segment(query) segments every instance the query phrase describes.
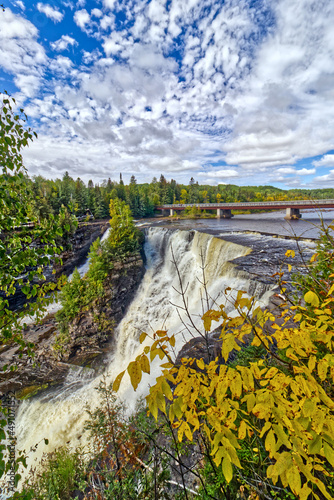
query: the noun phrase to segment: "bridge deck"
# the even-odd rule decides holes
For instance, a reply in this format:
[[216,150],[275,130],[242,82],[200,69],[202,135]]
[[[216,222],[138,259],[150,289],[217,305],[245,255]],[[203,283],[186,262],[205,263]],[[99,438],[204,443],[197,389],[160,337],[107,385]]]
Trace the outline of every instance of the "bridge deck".
[[334,200],[294,200],[290,201],[257,202],[224,203],[216,203],[172,204],[168,204],[160,205],[156,207],[159,210],[165,210],[169,209],[178,210],[183,210],[186,208],[190,208],[195,206],[200,209],[213,209],[211,210],[220,209],[230,210],[249,209],[259,209],[289,208],[302,209],[311,208],[315,209],[320,208],[334,208]]

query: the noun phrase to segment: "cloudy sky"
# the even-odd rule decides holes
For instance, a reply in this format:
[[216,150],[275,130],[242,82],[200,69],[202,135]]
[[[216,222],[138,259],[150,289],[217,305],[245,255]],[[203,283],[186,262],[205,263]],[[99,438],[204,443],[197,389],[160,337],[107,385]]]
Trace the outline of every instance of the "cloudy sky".
[[40,174],[48,178],[61,177],[66,170],[75,178],[97,182],[109,177],[116,180],[121,172],[126,183],[133,173],[140,183],[162,174],[187,184],[192,176],[201,184],[232,183],[242,185],[275,185],[279,187],[334,187],[334,2],[330,0],[174,0],[1,0],[6,12],[0,12],[0,89],[12,94],[24,108],[38,137],[25,153],[25,162],[31,175]]

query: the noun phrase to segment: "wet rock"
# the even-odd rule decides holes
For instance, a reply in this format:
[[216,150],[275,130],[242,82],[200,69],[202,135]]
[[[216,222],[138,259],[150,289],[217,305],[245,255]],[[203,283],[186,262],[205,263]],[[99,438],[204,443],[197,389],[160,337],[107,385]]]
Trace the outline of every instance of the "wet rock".
[[[142,278],[145,270],[142,258],[139,253],[128,258],[125,262],[116,264],[113,271],[107,280],[103,298],[95,301],[89,310],[83,312],[69,324],[69,336],[66,340],[63,351],[54,349],[60,333],[54,316],[50,315],[43,320],[41,324],[30,326],[23,332],[24,339],[35,344],[35,355],[33,360],[24,350],[21,354],[17,346],[2,346],[0,353],[0,393],[11,391],[17,391],[25,397],[33,394],[49,385],[60,383],[64,381],[73,365],[88,366],[98,369],[102,367],[102,356],[113,349],[113,332],[125,314],[128,306],[133,299]],[[4,365],[8,365],[7,370],[3,371]],[[10,367],[16,367],[13,372]]]

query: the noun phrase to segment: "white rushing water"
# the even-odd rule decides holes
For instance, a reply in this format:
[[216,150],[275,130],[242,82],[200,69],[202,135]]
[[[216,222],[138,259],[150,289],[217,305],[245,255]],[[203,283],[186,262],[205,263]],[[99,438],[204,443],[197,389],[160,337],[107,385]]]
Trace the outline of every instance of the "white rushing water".
[[[183,305],[179,294],[180,284],[176,267],[172,255],[173,251],[183,285],[187,290],[189,309],[198,325],[202,314],[203,280],[202,267],[204,266],[210,305],[215,301],[219,304],[224,302],[224,291],[227,286],[236,292],[240,289],[258,296],[263,306],[268,300],[271,291],[260,283],[256,283],[244,272],[237,269],[231,262],[235,258],[246,255],[251,251],[247,247],[224,241],[196,231],[172,231],[160,228],[150,228],[147,232],[145,251],[147,259],[146,272],[137,292],[116,332],[117,338],[115,351],[108,361],[106,372],[107,381],[112,381],[143,349],[138,340],[141,332],[145,331],[150,334],[159,329],[165,329],[176,334],[176,348],[180,349],[184,343],[191,335],[185,330],[175,305]],[[87,405],[91,407],[97,405],[98,395],[96,389],[102,377],[93,377],[92,370],[80,368],[71,372],[65,384],[21,403],[16,422],[18,449],[29,451],[36,443],[40,443],[36,452],[29,454],[30,464],[41,457],[42,453],[69,442],[73,446],[86,444],[83,428],[87,416],[86,409]],[[152,366],[151,376],[145,375],[135,394],[128,380],[125,376],[118,393],[132,409],[138,397],[146,394],[148,390],[148,382],[152,383],[159,373],[158,362]],[[49,446],[44,445],[43,438],[49,439]]]

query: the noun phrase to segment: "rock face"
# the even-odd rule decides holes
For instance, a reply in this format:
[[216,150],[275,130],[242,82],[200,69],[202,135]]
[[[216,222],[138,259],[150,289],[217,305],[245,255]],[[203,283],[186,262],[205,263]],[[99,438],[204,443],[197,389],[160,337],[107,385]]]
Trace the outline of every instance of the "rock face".
[[71,250],[63,252],[61,256],[62,260],[62,265],[55,266],[56,278],[62,274],[68,275],[73,271],[75,267],[83,263],[86,258],[92,243],[99,237],[101,237],[109,226],[109,222],[104,220],[104,221],[82,224],[76,230],[71,239]]
[[69,326],[69,340],[66,346],[66,351],[59,356],[59,360],[78,365],[84,366],[88,364],[95,368],[101,360],[100,355],[112,349],[112,345],[114,340],[113,332],[125,314],[130,303],[133,299],[139,285],[144,274],[144,266],[143,261],[139,253],[129,257],[124,263],[116,263],[112,273],[107,279],[105,286],[105,293],[103,297],[95,302],[89,310],[81,313],[73,320]]
[[[59,334],[55,317],[51,315],[43,319],[42,324],[29,327],[24,332],[24,339],[35,344],[35,357],[33,361],[25,352],[20,359],[18,347],[5,346],[0,351],[0,393],[16,390],[18,397],[24,397],[50,385],[64,381],[73,365],[88,366],[95,368],[103,366],[101,360],[104,353],[112,350],[114,338],[113,333],[118,324],[124,316],[127,308],[134,296],[140,283],[145,270],[142,256],[138,253],[128,258],[125,262],[116,264],[111,275],[107,278],[105,296],[92,304],[89,310],[81,313],[69,326],[69,337],[66,341],[66,347],[62,350],[54,350],[55,343]],[[4,373],[2,369],[6,363],[9,367]],[[14,372],[9,369],[16,364],[17,368]]]
[[[73,271],[75,267],[83,263],[86,258],[92,243],[99,237],[101,237],[109,226],[109,222],[105,220],[97,222],[83,224],[79,226],[73,235],[70,240],[72,246],[71,250],[65,251],[61,254],[62,265],[57,264],[54,268],[57,274],[52,274],[52,268],[51,266],[45,269],[44,273],[48,281],[53,280],[63,274],[69,275]],[[8,297],[6,297],[9,303],[9,307],[12,311],[23,307],[26,301],[26,296],[18,286],[15,294]],[[5,297],[4,293],[0,291],[0,296]]]

